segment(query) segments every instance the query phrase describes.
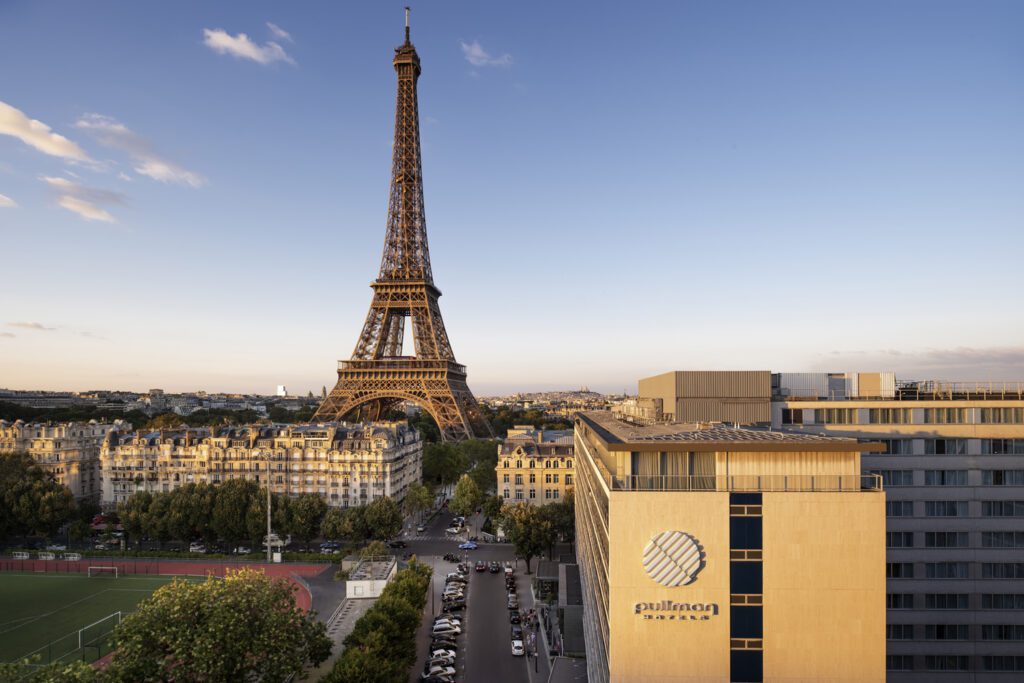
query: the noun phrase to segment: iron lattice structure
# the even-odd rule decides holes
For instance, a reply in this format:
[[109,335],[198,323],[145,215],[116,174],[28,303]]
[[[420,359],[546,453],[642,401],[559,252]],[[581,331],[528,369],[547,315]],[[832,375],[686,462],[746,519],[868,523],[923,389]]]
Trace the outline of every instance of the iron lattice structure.
[[[408,19],[404,44],[395,49],[394,63],[398,84],[392,170],[386,236],[379,276],[371,286],[374,292],[370,309],[351,360],[339,362],[337,384],[315,413],[313,420],[378,419],[403,400],[418,404],[436,420],[444,441],[494,436],[466,382],[466,367],[456,362],[440,312],[438,301],[441,293],[433,283],[425,223],[417,92],[417,82],[421,72],[420,60],[409,38]],[[406,321],[411,322],[414,356],[402,356]]]

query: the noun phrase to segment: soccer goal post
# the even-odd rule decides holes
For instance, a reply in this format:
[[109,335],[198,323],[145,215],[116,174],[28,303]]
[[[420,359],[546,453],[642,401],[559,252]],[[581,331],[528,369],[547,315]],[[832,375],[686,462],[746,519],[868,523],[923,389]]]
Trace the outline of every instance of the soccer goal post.
[[89,566],[87,572],[90,578],[101,574],[108,573],[106,574],[113,573],[114,578],[118,578],[118,568],[114,566]]
[[118,611],[82,628],[78,632],[78,647],[80,650],[90,646],[94,646],[108,637],[121,622],[122,612]]

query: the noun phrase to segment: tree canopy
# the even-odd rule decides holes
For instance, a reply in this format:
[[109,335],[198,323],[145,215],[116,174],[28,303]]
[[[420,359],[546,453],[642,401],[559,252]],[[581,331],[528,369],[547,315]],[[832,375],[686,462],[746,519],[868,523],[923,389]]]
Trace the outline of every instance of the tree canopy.
[[291,676],[299,677],[307,665],[318,665],[329,656],[331,645],[324,625],[296,606],[292,586],[285,579],[275,579],[253,570],[244,569],[228,574],[223,580],[211,577],[201,584],[177,580],[160,588],[149,598],[139,603],[137,611],[127,616],[114,633],[116,651],[105,673],[115,681],[169,680],[182,681],[244,680],[285,681]]
[[48,536],[53,534],[65,523],[72,519],[76,510],[76,503],[70,490],[59,483],[36,463],[32,457],[24,453],[0,454],[0,540],[12,535],[39,534]]

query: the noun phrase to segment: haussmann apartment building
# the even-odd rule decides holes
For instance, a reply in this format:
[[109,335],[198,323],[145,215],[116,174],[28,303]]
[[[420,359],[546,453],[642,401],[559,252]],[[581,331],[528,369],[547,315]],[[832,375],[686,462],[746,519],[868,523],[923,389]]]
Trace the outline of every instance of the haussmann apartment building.
[[535,506],[564,500],[567,493],[574,489],[574,450],[572,430],[542,430],[529,426],[516,426],[508,431],[507,438],[498,445],[498,457],[496,467],[498,493],[506,504],[525,502]]

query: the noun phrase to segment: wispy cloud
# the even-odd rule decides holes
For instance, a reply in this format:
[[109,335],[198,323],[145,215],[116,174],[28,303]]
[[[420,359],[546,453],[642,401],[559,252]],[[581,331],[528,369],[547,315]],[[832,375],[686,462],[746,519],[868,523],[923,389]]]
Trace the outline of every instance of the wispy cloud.
[[1008,379],[1013,380],[1024,379],[1024,346],[984,347],[973,347],[961,346],[952,348],[849,350],[832,351],[818,362],[817,366],[833,370],[896,370],[897,374],[906,377],[957,379],[973,380]]
[[85,162],[92,161],[88,156],[77,144],[65,137],[52,131],[50,127],[40,121],[30,118],[21,111],[0,100],[0,134],[9,135],[46,154],[70,160]]
[[459,41],[465,58],[471,65],[479,67],[486,66],[510,66],[513,62],[512,56],[506,53],[498,57],[494,57],[489,54],[477,40],[470,43]]
[[48,327],[38,322],[28,322],[20,321],[18,322],[10,322],[6,323],[7,327],[39,331],[54,331],[58,328],[52,327]]
[[267,65],[277,62],[284,62],[295,65],[294,59],[289,56],[281,45],[273,41],[269,41],[261,45],[252,41],[246,34],[242,33],[233,36],[222,29],[204,29],[203,32],[205,45],[219,54],[227,54],[238,58],[251,60],[263,65]]
[[44,176],[39,178],[58,193],[57,205],[80,216],[85,220],[112,223],[116,222],[115,217],[100,205],[113,204],[120,205],[124,203],[124,196],[118,193],[82,185],[62,177],[52,177]]
[[93,113],[84,114],[75,124],[76,128],[86,131],[95,137],[101,144],[127,152],[136,161],[135,172],[161,182],[182,185],[197,188],[203,186],[206,181],[204,177],[165,159],[155,153],[150,142],[115,119],[111,117]]
[[294,42],[291,34],[272,22],[266,22],[266,25],[275,38],[289,42]]
[[16,202],[12,199],[6,195],[0,194],[0,208],[13,208],[18,206]]

